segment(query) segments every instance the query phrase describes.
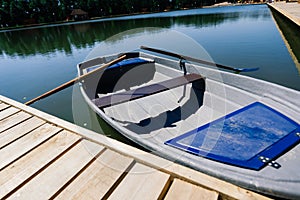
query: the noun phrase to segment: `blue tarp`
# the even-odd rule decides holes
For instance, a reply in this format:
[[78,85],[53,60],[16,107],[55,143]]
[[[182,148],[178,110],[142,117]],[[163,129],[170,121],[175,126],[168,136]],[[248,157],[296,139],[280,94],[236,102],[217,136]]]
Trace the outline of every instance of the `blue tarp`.
[[277,111],[261,103],[256,102],[234,112],[224,117],[207,124],[168,141],[164,143],[172,146],[197,155],[202,156],[225,163],[251,169],[259,169],[268,164],[261,161],[266,157],[272,160],[282,154],[292,146],[298,143],[300,138],[296,133],[300,131],[300,125]]
[[[115,68],[128,66],[133,65],[138,65],[152,62],[148,60],[146,60],[138,57],[136,58],[132,58],[123,60],[119,62],[108,67],[107,68],[107,69],[111,69]],[[87,69],[87,72],[93,71],[94,70],[102,66],[93,66],[95,67],[91,67]]]

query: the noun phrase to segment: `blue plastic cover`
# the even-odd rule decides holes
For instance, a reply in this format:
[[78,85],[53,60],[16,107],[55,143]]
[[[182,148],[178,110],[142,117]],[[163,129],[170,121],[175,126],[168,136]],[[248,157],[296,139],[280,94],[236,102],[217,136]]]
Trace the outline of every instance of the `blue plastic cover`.
[[[138,65],[152,62],[148,60],[147,60],[137,57],[136,58],[132,58],[123,60],[119,62],[108,67],[107,68],[107,69],[111,69],[115,68],[128,66],[131,65]],[[98,68],[102,66],[93,66],[95,67],[91,67],[87,69],[87,72],[93,71],[93,70]]]
[[259,170],[274,159],[283,154],[298,143],[300,139],[299,135],[300,129],[300,125],[277,111],[259,102],[254,103],[249,105],[212,122],[165,142],[165,144],[181,149],[190,153],[218,161],[224,163],[250,169]]

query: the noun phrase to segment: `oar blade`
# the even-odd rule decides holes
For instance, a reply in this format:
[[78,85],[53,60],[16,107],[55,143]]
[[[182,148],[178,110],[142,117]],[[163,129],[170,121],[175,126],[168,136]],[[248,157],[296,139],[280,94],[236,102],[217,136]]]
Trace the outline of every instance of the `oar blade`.
[[254,67],[256,68],[235,68],[236,71],[241,72],[251,72],[259,70],[259,67]]

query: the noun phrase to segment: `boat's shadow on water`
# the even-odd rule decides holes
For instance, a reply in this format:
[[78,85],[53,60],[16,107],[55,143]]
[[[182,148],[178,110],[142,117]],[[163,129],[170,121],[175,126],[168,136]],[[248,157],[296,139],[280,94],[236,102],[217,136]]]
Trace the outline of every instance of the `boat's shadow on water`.
[[[186,95],[184,90],[182,97],[177,100],[179,106],[172,110],[165,111],[154,117],[150,117],[142,120],[139,123],[127,122],[128,124],[126,128],[138,134],[149,134],[149,133],[163,128],[172,127],[176,127],[176,123],[184,120],[196,113],[203,104],[204,95],[205,89],[205,80],[201,79],[194,82],[190,91],[190,95]],[[180,102],[185,96],[189,96],[189,99],[182,105],[179,104]]]

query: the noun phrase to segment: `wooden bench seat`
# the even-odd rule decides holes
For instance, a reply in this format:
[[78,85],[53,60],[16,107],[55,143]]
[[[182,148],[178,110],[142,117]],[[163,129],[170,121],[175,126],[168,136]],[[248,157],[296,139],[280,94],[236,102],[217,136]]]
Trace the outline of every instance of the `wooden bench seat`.
[[136,89],[118,93],[106,96],[99,98],[97,98],[93,100],[94,104],[100,108],[104,108],[110,106],[130,101],[144,97],[162,92],[168,90],[184,85],[195,82],[195,81],[203,79],[204,78],[200,75],[196,74],[189,74],[182,76],[171,79],[157,83],[141,87]]

